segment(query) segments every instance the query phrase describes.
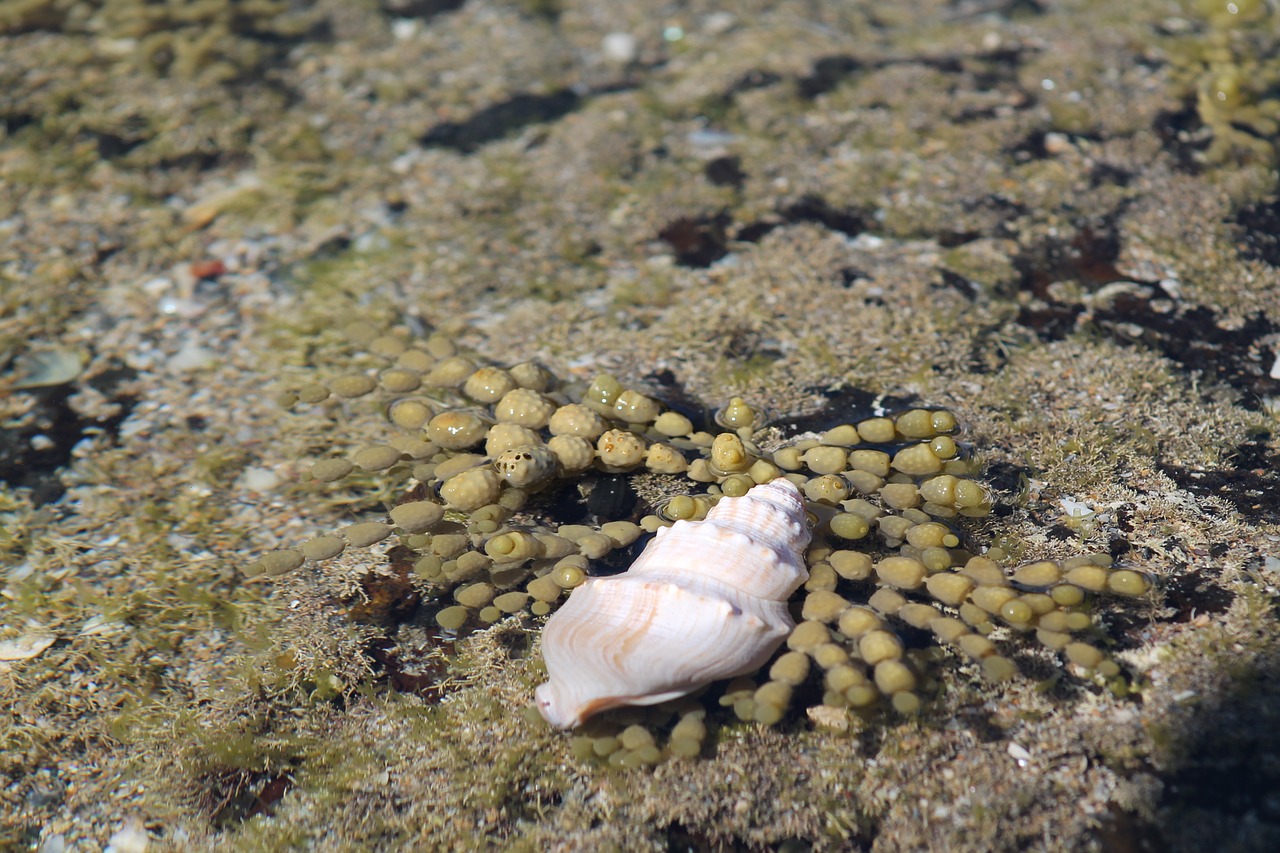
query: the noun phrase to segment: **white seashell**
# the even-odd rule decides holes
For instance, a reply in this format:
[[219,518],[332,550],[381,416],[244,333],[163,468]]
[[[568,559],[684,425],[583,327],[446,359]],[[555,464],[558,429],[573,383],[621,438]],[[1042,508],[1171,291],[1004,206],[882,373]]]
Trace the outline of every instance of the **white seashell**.
[[803,554],[810,540],[803,499],[795,484],[781,478],[753,488],[743,497],[721,499],[703,521],[678,521],[658,534],[626,573],[606,578],[590,578],[573,592],[563,607],[548,620],[542,635],[542,649],[550,680],[535,691],[539,711],[553,726],[571,728],[595,713],[621,705],[652,705],[687,694],[713,681],[754,672],[766,662],[794,626],[786,602],[808,577]]

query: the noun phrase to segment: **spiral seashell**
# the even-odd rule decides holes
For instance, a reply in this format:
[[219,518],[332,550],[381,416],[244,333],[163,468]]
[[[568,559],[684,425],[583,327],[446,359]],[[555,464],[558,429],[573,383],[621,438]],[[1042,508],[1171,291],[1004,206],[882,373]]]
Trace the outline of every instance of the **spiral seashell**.
[[599,711],[622,705],[652,705],[687,694],[713,681],[743,675],[763,666],[794,626],[786,604],[792,594],[808,577],[803,554],[810,540],[804,502],[796,485],[783,478],[752,488],[742,497],[721,499],[703,521],[679,521],[659,532],[626,573],[606,578],[590,578],[574,591],[564,606],[548,620],[542,635],[542,649],[550,680],[535,691],[539,711],[553,726],[569,729]]

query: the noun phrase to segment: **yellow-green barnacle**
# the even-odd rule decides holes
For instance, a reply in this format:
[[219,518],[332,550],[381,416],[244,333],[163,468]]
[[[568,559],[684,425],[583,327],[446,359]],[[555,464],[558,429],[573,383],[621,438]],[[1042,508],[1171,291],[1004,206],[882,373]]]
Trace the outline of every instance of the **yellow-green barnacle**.
[[471,412],[459,410],[453,410],[440,413],[431,418],[427,426],[427,438],[445,450],[463,450],[474,447],[484,441],[487,435],[489,425],[477,415]]
[[646,453],[644,463],[646,468],[654,473],[667,474],[677,474],[686,471],[689,463],[683,454],[676,448],[668,444],[657,442],[650,445]]
[[970,593],[976,586],[976,581],[964,575],[950,572],[941,572],[927,576],[925,580],[925,587],[930,596],[941,603],[948,606],[957,607],[967,600]]
[[687,417],[677,412],[668,410],[660,414],[653,423],[654,430],[661,435],[671,438],[690,436],[693,432],[693,424]]
[[1093,592],[1101,592],[1107,588],[1108,580],[1111,573],[1109,569],[1091,562],[1072,566],[1069,560],[1063,567],[1071,566],[1064,575],[1064,580],[1082,589]]
[[873,571],[873,564],[871,556],[860,551],[844,550],[836,550],[827,555],[827,561],[839,576],[848,580],[860,581],[868,579]]
[[336,378],[329,383],[329,389],[334,396],[345,398],[356,398],[370,393],[378,387],[377,381],[371,377],[363,374],[353,374]]
[[891,466],[891,458],[887,452],[872,449],[860,448],[849,451],[847,459],[848,468],[855,471],[862,471],[883,479],[889,475]]
[[716,424],[731,430],[749,429],[754,426],[756,419],[756,411],[740,397],[732,397],[727,405],[717,411],[715,415]]
[[875,571],[878,578],[885,583],[899,589],[913,590],[922,587],[929,573],[923,563],[907,557],[891,556],[883,559],[875,565]]
[[958,479],[955,484],[954,491],[954,504],[958,509],[975,508],[991,504],[992,500],[990,492],[982,485],[972,480]]
[[877,519],[877,530],[882,539],[891,547],[896,547],[904,541],[908,533],[916,525],[911,520],[902,516],[892,515],[885,515]]
[[710,467],[712,471],[719,476],[744,472],[748,470],[756,459],[750,455],[742,441],[735,433],[722,433],[714,438],[711,449]]
[[751,466],[746,473],[757,484],[764,484],[783,476],[783,472],[777,465],[770,461],[762,458],[755,461]]
[[806,597],[802,609],[802,618],[808,621],[829,622],[834,622],[851,606],[849,601],[835,592],[823,590],[818,590],[809,593]]
[[883,585],[875,591],[868,599],[868,605],[878,612],[890,616],[895,615],[907,603],[907,599],[895,590]]
[[537,446],[542,444],[542,438],[538,433],[526,427],[511,423],[496,423],[489,427],[486,436],[484,450],[485,454],[491,457],[496,457],[503,452],[512,448],[530,446]]
[[926,629],[937,619],[943,617],[941,612],[936,606],[915,602],[909,602],[900,609],[896,615],[901,620],[912,627],[919,629]]
[[669,748],[674,756],[689,758],[696,756],[701,752],[702,744],[706,738],[707,732],[703,719],[703,715],[685,714],[670,732]]
[[454,631],[462,627],[470,615],[469,609],[462,605],[455,605],[444,608],[437,613],[435,617],[437,624],[446,630]]
[[766,725],[774,725],[781,721],[790,705],[792,693],[792,685],[782,681],[769,681],[757,689],[752,697],[755,706],[754,721]]
[[611,416],[628,424],[648,424],[654,422],[661,412],[661,405],[654,399],[634,390],[624,390],[618,396],[614,402]]
[[393,367],[383,370],[379,375],[378,382],[385,391],[398,394],[411,392],[417,390],[422,385],[422,377],[419,372],[402,367]]
[[332,482],[343,478],[355,470],[355,464],[347,459],[323,459],[312,466],[309,473],[312,478],[319,482]]
[[451,477],[443,482],[440,487],[440,496],[449,505],[465,512],[477,509],[488,504],[497,502],[502,493],[502,480],[498,473],[490,467],[477,467],[462,472]]
[[1061,567],[1057,563],[1050,561],[1042,561],[1022,566],[1015,570],[1012,579],[1016,583],[1032,587],[1048,587],[1058,583],[1062,577]]
[[507,392],[493,407],[494,418],[500,423],[510,423],[533,429],[541,429],[547,426],[557,406],[541,393],[532,389],[521,387]]
[[528,593],[517,591],[511,591],[495,596],[492,602],[493,606],[497,607],[502,613],[509,614],[518,612],[524,609],[528,603],[530,597]]
[[815,474],[820,475],[836,474],[845,470],[847,466],[848,454],[843,448],[824,445],[818,445],[805,451],[802,457],[803,464]]
[[587,571],[588,563],[586,558],[579,555],[571,555],[560,560],[555,564],[550,575],[557,586],[565,590],[571,590],[583,584],[587,579]]
[[782,447],[772,453],[772,462],[783,471],[798,471],[804,467],[803,455],[807,451],[797,446]]
[[645,441],[641,436],[626,430],[610,429],[603,433],[597,441],[596,451],[601,467],[606,471],[612,473],[629,470],[644,463],[647,449]]
[[848,498],[850,491],[849,483],[843,476],[832,474],[826,474],[807,481],[803,487],[803,491],[807,499],[813,502],[831,506],[837,505]]
[[576,540],[580,555],[590,560],[598,560],[607,555],[615,546],[613,540],[608,536],[602,533],[590,533]]
[[921,503],[919,489],[914,483],[887,483],[877,490],[881,499],[890,509],[901,510],[919,507]]
[[852,447],[864,441],[853,424],[843,424],[823,432],[819,439],[823,445],[846,447]]
[[421,349],[410,347],[401,352],[396,358],[396,366],[422,375],[430,371],[436,362],[436,357]]
[[862,495],[874,495],[880,493],[885,484],[884,480],[878,476],[862,470],[849,470],[843,476],[852,488]]
[[508,372],[521,388],[539,392],[546,392],[552,390],[556,383],[554,375],[544,367],[534,362],[521,362],[510,367]]
[[643,532],[639,525],[628,521],[611,521],[601,525],[600,532],[611,540],[613,547],[618,548],[625,547],[633,543]]
[[277,391],[273,399],[274,403],[279,407],[285,409],[289,409],[301,401],[301,396],[297,389],[289,388]]
[[410,534],[419,533],[428,530],[440,522],[444,514],[444,508],[440,505],[431,501],[413,501],[404,503],[392,508],[389,514],[391,521],[405,533]]
[[591,441],[598,439],[608,428],[606,421],[596,412],[582,404],[567,404],[556,409],[552,414],[548,422],[548,428],[553,436],[568,435],[579,436]]
[[960,540],[951,529],[942,524],[935,522],[926,522],[916,524],[908,530],[905,537],[907,542],[914,547],[922,550],[935,547],[946,548],[954,548],[959,546]]
[[556,455],[546,446],[534,445],[527,445],[510,448],[500,453],[494,461],[494,468],[503,479],[512,486],[523,488],[537,486],[546,482],[556,475],[558,464]]
[[496,591],[493,585],[487,582],[477,582],[457,588],[454,593],[454,599],[460,604],[473,610],[477,610],[487,605],[492,601]]
[[985,557],[975,556],[968,561],[960,571],[961,574],[972,579],[979,585],[992,586],[1002,586],[1007,584],[1008,580],[1000,566],[993,561]]
[[896,438],[897,434],[893,420],[886,417],[876,417],[859,422],[856,426],[857,431],[863,442],[875,444],[885,444],[893,442]]
[[594,379],[582,396],[582,404],[587,407],[603,415],[612,415],[615,402],[625,389],[616,378],[608,374],[599,374]]
[[970,593],[969,600],[974,604],[990,614],[996,615],[1000,614],[1005,604],[1017,597],[1016,591],[1009,587],[997,586],[983,586],[979,585]]
[[821,622],[814,620],[800,622],[791,632],[786,641],[789,650],[808,653],[819,646],[828,643],[830,639],[829,629]]
[[935,456],[941,460],[949,460],[954,458],[960,453],[960,448],[952,438],[948,436],[937,436],[928,442],[928,446]]
[[305,404],[312,405],[322,402],[330,396],[330,389],[324,385],[319,383],[308,383],[297,390],[296,394],[299,401]]
[[522,561],[543,556],[541,543],[533,534],[522,531],[508,531],[489,538],[485,544],[485,553],[497,563],[509,563]]
[[934,412],[923,409],[914,409],[897,416],[895,420],[895,429],[898,437],[911,440],[924,439],[931,439],[938,435],[939,431],[934,424]]
[[292,571],[302,565],[305,560],[304,552],[294,549],[281,549],[266,553],[255,563],[245,570],[245,574],[251,577],[262,575],[269,577],[277,577]]
[[941,572],[951,568],[964,560],[957,560],[950,549],[939,547],[928,547],[919,551],[918,557],[931,573]]
[[1122,569],[1111,572],[1107,580],[1107,586],[1110,591],[1117,594],[1129,596],[1138,596],[1147,592],[1150,588],[1150,584],[1146,576],[1134,570]]
[[438,361],[424,378],[424,383],[430,386],[444,388],[456,388],[461,386],[477,369],[474,361],[465,357],[449,356]]
[[345,539],[332,535],[325,535],[314,538],[303,543],[299,549],[308,562],[316,562],[331,559],[341,554],[348,543]]
[[433,443],[410,435],[397,435],[389,438],[387,444],[397,450],[402,454],[414,460],[420,460],[429,459],[439,452],[440,448]]
[[576,435],[554,435],[548,441],[546,447],[556,458],[562,469],[567,473],[576,473],[584,470],[591,465],[595,457],[595,446],[586,438]]
[[883,661],[900,659],[905,651],[902,641],[892,632],[885,630],[878,629],[869,631],[861,635],[857,642],[858,653],[862,660],[868,664],[873,666]]
[[807,679],[810,669],[810,657],[804,653],[796,651],[789,651],[780,656],[773,664],[769,671],[770,679],[794,686],[800,685]]
[[431,404],[423,398],[417,397],[404,397],[391,402],[387,409],[387,417],[390,422],[401,429],[412,431],[422,429],[436,413]]
[[922,481],[918,487],[920,495],[926,502],[946,506],[955,506],[955,488],[959,481],[957,477],[947,474],[938,474]]
[[697,505],[692,496],[688,495],[677,495],[669,500],[660,508],[659,515],[666,520],[670,521],[689,520],[693,519],[697,512]]
[[902,448],[893,456],[891,467],[895,470],[914,477],[938,473],[942,470],[942,462],[927,442]]
[[449,332],[438,330],[430,333],[422,344],[424,349],[434,357],[438,359],[445,359],[457,354],[457,346]]
[[367,547],[383,540],[393,532],[394,526],[380,522],[361,522],[344,527],[338,531],[352,547]]
[[1084,590],[1072,583],[1061,583],[1051,588],[1049,592],[1052,599],[1061,607],[1075,607],[1084,602]]
[[518,387],[516,382],[507,371],[495,366],[483,366],[478,368],[465,379],[461,388],[465,395],[475,401],[486,404],[498,402],[504,395]]
[[557,583],[552,573],[533,578],[525,587],[531,597],[535,599],[535,603],[540,602],[546,604],[554,603],[562,593],[562,587]]
[[358,450],[351,459],[357,466],[366,471],[382,471],[390,468],[402,459],[403,454],[397,449],[388,445],[375,445]]
[[712,469],[710,462],[706,458],[698,457],[690,461],[685,475],[691,480],[700,483],[714,483],[720,478]]

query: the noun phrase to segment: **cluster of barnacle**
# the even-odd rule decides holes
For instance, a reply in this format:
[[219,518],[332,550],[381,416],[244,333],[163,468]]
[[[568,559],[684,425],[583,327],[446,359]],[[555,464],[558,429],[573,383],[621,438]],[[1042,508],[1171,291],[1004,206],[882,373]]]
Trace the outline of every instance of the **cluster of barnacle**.
[[1207,163],[1219,165],[1235,160],[1254,160],[1271,165],[1276,159],[1275,137],[1280,130],[1280,98],[1274,97],[1280,77],[1280,64],[1276,58],[1276,5],[1268,0],[1236,0],[1232,2],[1198,1],[1191,8],[1202,20],[1200,27],[1183,21],[1174,28],[1179,35],[1170,45],[1173,84],[1191,98],[1209,141],[1200,156]]
[[[907,647],[895,625],[920,629],[978,663],[988,679],[1008,679],[1016,667],[989,636],[1000,626],[1031,635],[1083,670],[1109,678],[1120,671],[1104,652],[1080,637],[1095,627],[1086,605],[1090,592],[1137,596],[1149,590],[1149,579],[1134,570],[1112,568],[1104,554],[1026,565],[1011,571],[965,548],[957,519],[989,514],[992,494],[975,476],[977,467],[956,441],[957,420],[950,411],[921,408],[869,418],[791,440],[768,453],[752,442],[760,425],[752,408],[737,397],[716,415],[717,434],[697,429],[691,419],[603,374],[574,395],[542,367],[529,363],[503,368],[458,354],[447,338],[378,335],[359,324],[351,332],[360,347],[383,362],[379,369],[288,390],[281,401],[290,406],[383,393],[396,435],[344,458],[322,459],[309,469],[313,480],[329,483],[360,472],[377,472],[420,496],[391,508],[388,520],[362,522],[263,557],[248,574],[272,576],[395,536],[416,558],[412,571],[436,591],[438,625],[450,631],[524,612],[544,616],[591,575],[594,561],[680,519],[702,519],[716,502],[785,476],[802,490],[812,529],[802,601],[792,602],[800,618],[761,683],[746,677],[730,681],[719,701],[741,720],[777,724],[800,691],[821,696],[821,705],[845,714],[887,705],[904,714],[919,709],[925,656]],[[573,743],[574,752],[625,766],[698,753],[707,734],[706,706],[686,695],[648,708],[621,708],[589,723]],[[538,493],[590,472],[653,472],[684,477],[689,488],[637,521],[615,520],[596,525],[534,523]],[[662,747],[651,733],[678,717]]]

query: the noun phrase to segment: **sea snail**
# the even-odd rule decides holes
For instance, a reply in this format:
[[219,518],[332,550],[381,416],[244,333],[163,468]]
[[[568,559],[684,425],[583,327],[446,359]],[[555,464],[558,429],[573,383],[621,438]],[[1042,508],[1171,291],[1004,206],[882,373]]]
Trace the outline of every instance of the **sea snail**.
[[623,705],[652,705],[687,694],[713,681],[750,673],[764,665],[794,626],[786,602],[808,577],[803,554],[810,540],[803,498],[794,483],[781,478],[753,487],[742,497],[721,499],[703,521],[679,521],[658,533],[627,572],[612,577],[587,579],[548,621],[541,637],[549,680],[534,691],[539,711],[554,727],[571,728],[600,711]]

